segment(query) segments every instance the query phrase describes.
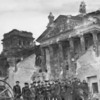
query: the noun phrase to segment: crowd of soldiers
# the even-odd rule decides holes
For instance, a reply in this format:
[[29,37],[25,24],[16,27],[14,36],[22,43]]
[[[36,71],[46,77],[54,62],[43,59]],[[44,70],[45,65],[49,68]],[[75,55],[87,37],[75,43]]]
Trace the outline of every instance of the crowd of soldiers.
[[20,100],[20,96],[21,97],[25,100],[84,100],[82,99],[87,100],[89,91],[88,86],[88,85],[84,79],[82,82],[78,79],[76,78],[70,81],[68,80],[61,80],[49,81],[39,82],[41,81],[31,83],[29,87],[29,84],[27,83],[24,84],[26,85],[22,88],[22,92],[19,84],[19,81],[16,81],[16,85],[13,87],[14,97],[15,100]]

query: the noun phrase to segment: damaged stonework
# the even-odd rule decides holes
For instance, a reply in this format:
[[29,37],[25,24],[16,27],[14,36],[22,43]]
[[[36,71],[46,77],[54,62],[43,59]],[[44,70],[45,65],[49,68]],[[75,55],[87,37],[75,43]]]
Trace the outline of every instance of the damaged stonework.
[[49,71],[51,70],[47,69],[49,70],[48,73],[42,72],[38,72],[42,69],[40,67],[35,65],[35,60],[36,56],[37,55],[33,54],[32,55],[21,61],[16,65],[16,69],[15,71],[15,66],[10,66],[8,70],[9,75],[8,78],[7,82],[13,87],[16,81],[20,81],[20,85],[23,86],[25,82],[31,83],[31,82],[35,81],[39,81],[48,80],[48,77],[50,76],[48,76],[50,72]]
[[[15,66],[10,66],[9,69],[9,73],[8,82],[12,87],[14,85],[16,81],[20,81],[21,86],[23,86],[25,82],[31,83],[32,81],[32,79],[31,78],[34,72],[38,71],[38,68],[36,68],[35,63],[35,55],[34,54],[21,61],[16,65],[17,69],[15,72]],[[11,81],[12,80],[14,81]]]
[[[100,92],[99,94],[100,89],[99,85],[100,87],[100,56],[98,57],[96,56],[92,45],[86,52],[86,53],[77,60],[77,65],[76,74],[79,79],[80,77],[80,80],[87,80],[88,84],[90,88],[90,92],[93,94],[97,95],[98,99],[100,96]],[[97,90],[95,90],[96,87],[95,86],[97,83]],[[100,50],[100,45],[99,48]]]

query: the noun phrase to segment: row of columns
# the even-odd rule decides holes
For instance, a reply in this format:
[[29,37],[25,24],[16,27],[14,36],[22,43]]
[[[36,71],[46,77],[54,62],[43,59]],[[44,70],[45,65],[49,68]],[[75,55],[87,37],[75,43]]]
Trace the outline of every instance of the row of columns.
[[[76,62],[71,60],[74,59],[75,61],[74,56],[74,47],[75,49],[74,44],[73,38],[69,38],[68,41],[69,41],[70,49],[69,47],[68,61],[69,68],[74,72],[75,72],[75,67],[73,62]],[[59,66],[63,68],[63,77],[65,78],[66,73],[66,69],[64,63],[64,58],[63,49],[62,42],[58,42],[59,54]],[[94,45],[96,56],[99,56],[98,43],[97,33],[92,33]],[[86,50],[85,45],[85,39],[83,35],[80,35],[79,38],[80,38],[81,50],[81,54],[84,54],[85,52],[85,48]],[[42,61],[41,65],[43,70],[45,69],[46,65],[45,52],[44,54],[45,51],[43,47],[41,47]],[[49,45],[48,48],[49,48],[50,58],[50,63],[51,67],[53,66],[52,59],[53,61],[53,53],[54,51],[52,45]],[[55,72],[54,71],[52,68],[50,69],[52,69],[51,72]]]

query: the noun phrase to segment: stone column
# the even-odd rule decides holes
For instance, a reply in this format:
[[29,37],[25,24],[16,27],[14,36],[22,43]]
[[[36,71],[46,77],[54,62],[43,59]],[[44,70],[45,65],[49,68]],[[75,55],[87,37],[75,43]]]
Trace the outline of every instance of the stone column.
[[69,41],[70,47],[70,51],[72,55],[74,51],[74,42],[72,38],[70,38]]
[[75,72],[74,59],[75,61],[74,56],[74,43],[73,38],[70,38],[69,41],[70,48],[68,58],[69,67],[72,72]]
[[99,47],[98,43],[97,32],[95,30],[94,33],[92,33],[93,36],[94,48],[93,48],[95,52],[97,57],[99,56],[99,49],[98,45]]
[[59,66],[62,67],[63,67],[63,61],[64,59],[63,54],[63,50],[62,43],[60,42],[58,42],[59,54]]
[[81,53],[84,54],[85,52],[85,40],[83,35],[80,35],[80,39],[81,47]]
[[46,71],[46,62],[45,49],[42,47],[40,47],[41,51],[41,65],[42,71]]
[[59,61],[59,66],[62,67],[63,71],[63,77],[65,80],[66,76],[66,69],[64,64],[64,60],[63,49],[62,42],[58,42],[59,52],[59,59],[58,57]]
[[54,59],[53,55],[54,53],[52,45],[49,45],[48,48],[49,48],[50,60],[51,73],[51,80],[53,78],[54,79],[55,78],[55,74],[54,63],[53,59]]

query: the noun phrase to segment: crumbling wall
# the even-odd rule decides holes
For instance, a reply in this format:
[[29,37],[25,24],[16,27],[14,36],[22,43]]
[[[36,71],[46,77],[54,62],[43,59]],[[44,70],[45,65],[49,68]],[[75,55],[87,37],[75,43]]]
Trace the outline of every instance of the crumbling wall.
[[16,67],[17,67],[15,71],[15,66],[10,66],[9,71],[8,69],[9,73],[8,83],[12,86],[14,85],[16,81],[20,81],[20,85],[23,86],[24,85],[24,81],[25,82],[31,83],[32,81],[32,76],[34,72],[38,71],[39,68],[35,66],[35,55],[34,54],[30,56],[22,61],[18,63]]
[[[85,54],[80,57],[77,61],[77,66],[76,73],[77,77],[81,79],[81,80],[85,80],[83,79],[87,80],[88,84],[89,84],[90,90],[94,90],[92,89],[93,87],[92,86],[92,82],[97,82],[98,84],[98,89],[100,92],[100,86],[99,88],[100,84],[100,55],[98,58],[96,55],[94,49],[93,51],[93,46],[91,46],[86,52]],[[100,47],[99,45],[99,49],[100,51]]]
[[86,52],[85,54],[80,57],[77,61],[77,66],[76,73],[78,77],[82,79],[86,78],[86,76],[88,76],[97,75],[100,70],[99,71],[100,61],[100,57],[96,57],[95,52],[93,49],[92,45]]

